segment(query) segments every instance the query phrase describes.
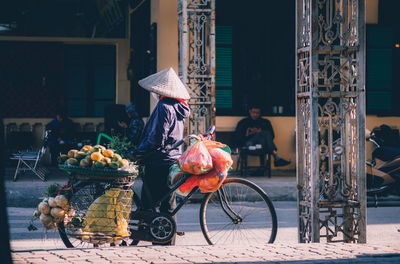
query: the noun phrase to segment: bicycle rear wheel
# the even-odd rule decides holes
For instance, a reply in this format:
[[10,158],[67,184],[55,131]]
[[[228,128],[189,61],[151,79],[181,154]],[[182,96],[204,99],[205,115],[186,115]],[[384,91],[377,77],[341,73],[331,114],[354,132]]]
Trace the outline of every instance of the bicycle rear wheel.
[[230,178],[225,180],[220,189],[216,192],[210,193],[205,196],[200,209],[200,223],[203,234],[209,245],[220,244],[243,244],[266,243],[273,243],[276,237],[277,231],[277,219],[275,210],[271,201],[263,190],[253,183],[247,180],[236,178]]
[[[71,207],[75,210],[75,217],[80,217],[84,218],[87,212],[89,207],[97,198],[103,194],[108,184],[104,182],[92,182],[88,181],[86,182],[79,182],[73,186],[73,194],[70,199],[70,203]],[[60,237],[67,248],[82,248],[103,246],[112,246],[115,244],[113,242],[109,243],[99,244],[96,245],[92,243],[83,241],[82,239],[78,239],[75,234],[75,229],[70,222],[59,222],[57,226]],[[132,202],[132,207],[131,211],[136,210],[136,205],[138,201],[138,197],[134,192]]]

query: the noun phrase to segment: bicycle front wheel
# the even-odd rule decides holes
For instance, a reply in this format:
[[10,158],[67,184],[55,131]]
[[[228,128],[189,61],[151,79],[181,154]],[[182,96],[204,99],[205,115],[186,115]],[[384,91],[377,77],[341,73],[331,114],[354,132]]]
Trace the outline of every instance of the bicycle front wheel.
[[236,178],[230,178],[225,180],[220,189],[216,192],[210,193],[205,196],[200,209],[200,223],[203,234],[209,245],[220,244],[244,244],[267,243],[273,243],[276,237],[277,231],[277,219],[275,210],[271,201],[263,190],[253,183],[247,180]]

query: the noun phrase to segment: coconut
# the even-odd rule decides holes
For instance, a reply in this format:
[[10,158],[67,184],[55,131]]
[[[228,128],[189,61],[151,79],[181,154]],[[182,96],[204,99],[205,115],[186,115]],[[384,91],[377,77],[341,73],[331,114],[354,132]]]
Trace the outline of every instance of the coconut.
[[48,204],[44,202],[41,202],[40,204],[39,202],[38,209],[42,214],[47,215],[50,213],[50,208]]
[[56,207],[51,209],[51,214],[54,218],[56,222],[60,222],[64,219],[65,215],[65,211],[63,209]]
[[65,208],[68,204],[68,199],[63,195],[59,195],[54,198],[54,199],[58,207]]
[[50,215],[42,214],[40,216],[40,220],[43,225],[46,229],[52,229],[51,227],[53,223],[53,227],[54,225],[53,219]]
[[55,198],[51,197],[48,199],[48,205],[51,207],[57,207],[57,202],[56,204]]

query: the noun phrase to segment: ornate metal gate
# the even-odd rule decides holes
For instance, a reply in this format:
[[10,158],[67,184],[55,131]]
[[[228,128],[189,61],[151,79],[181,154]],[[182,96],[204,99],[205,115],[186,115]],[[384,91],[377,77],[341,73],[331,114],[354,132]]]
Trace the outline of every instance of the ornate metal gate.
[[298,214],[298,242],[319,242],[321,237],[330,242],[366,242],[366,191],[365,156],[365,90],[364,83],[365,63],[364,32],[365,28],[364,17],[364,0],[297,0],[296,29],[296,100],[297,156]]
[[180,58],[179,73],[182,80],[188,88],[191,99],[189,103],[191,110],[191,114],[188,129],[188,133],[193,133],[197,134],[203,132],[215,123],[215,25],[215,0],[179,0],[178,4],[179,26],[179,40]]

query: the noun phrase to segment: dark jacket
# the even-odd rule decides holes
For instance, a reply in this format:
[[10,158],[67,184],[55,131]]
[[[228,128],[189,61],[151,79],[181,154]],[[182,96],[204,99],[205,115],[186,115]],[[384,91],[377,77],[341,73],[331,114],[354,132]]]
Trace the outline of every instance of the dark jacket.
[[51,132],[49,136],[49,140],[51,141],[60,138],[65,141],[67,140],[71,140],[73,136],[74,132],[74,126],[72,120],[68,118],[64,118],[62,122],[60,122],[56,119],[54,119],[49,123],[46,126],[46,130],[51,130]]
[[144,123],[142,119],[137,112],[136,113],[135,106],[131,103],[126,106],[126,112],[130,115],[130,119],[129,124],[125,131],[126,135],[133,144],[136,147],[139,143],[140,138],[144,127]]
[[272,137],[273,140],[274,136],[274,132],[271,124],[269,120],[262,118],[261,117],[255,120],[254,121],[251,117],[247,117],[247,118],[242,119],[238,124],[235,130],[234,137],[234,141],[236,144],[235,148],[236,147],[241,147],[245,145],[246,141],[247,141],[253,136],[250,136],[246,137],[246,132],[248,128],[261,128],[263,132],[264,131],[269,131]]
[[146,161],[146,165],[160,165],[171,164],[177,160],[181,153],[179,149],[168,151],[176,142],[183,138],[185,118],[189,117],[190,111],[189,107],[182,103],[172,98],[164,98],[159,101],[146,123],[139,145],[139,151],[149,153],[150,151],[154,151]]

